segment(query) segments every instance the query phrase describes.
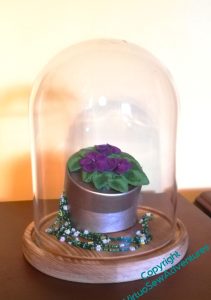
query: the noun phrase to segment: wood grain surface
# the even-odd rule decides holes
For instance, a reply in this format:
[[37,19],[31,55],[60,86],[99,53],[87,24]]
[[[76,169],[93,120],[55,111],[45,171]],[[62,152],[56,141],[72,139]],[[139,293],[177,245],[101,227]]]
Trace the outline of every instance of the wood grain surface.
[[[170,230],[172,225],[165,215],[158,211],[152,211],[154,216],[152,221],[150,221],[149,227],[153,237],[152,241],[133,252],[132,251],[119,253],[101,252],[86,250],[79,248],[57,241],[56,238],[45,233],[45,229],[52,223],[55,217],[55,213],[48,216],[43,220],[39,231],[35,233],[34,223],[31,223],[26,229],[23,238],[23,252],[25,257],[34,267],[48,275],[58,278],[76,282],[103,283],[122,282],[140,279],[141,272],[148,270],[160,263],[164,257],[166,258],[175,251],[179,251],[180,257],[174,263],[178,263],[184,256],[187,250],[188,244],[188,237],[186,229],[183,223],[178,218],[177,221],[175,231]],[[133,235],[140,225],[136,224],[135,226],[121,233],[121,235]],[[145,211],[149,211],[149,208],[143,208],[138,210],[138,214],[142,216]],[[165,267],[165,270],[173,266],[170,264]],[[120,235],[120,232],[111,235]],[[170,236],[173,231],[174,235]]]
[[[61,280],[54,277],[45,275],[44,273],[33,267],[24,259],[22,249],[22,238],[25,228],[33,220],[33,205],[32,201],[26,201],[12,202],[0,202],[0,234],[1,238],[0,255],[1,266],[0,269],[0,299],[13,300],[77,300],[91,299],[94,300],[120,300],[127,299],[127,296],[132,294],[144,287],[146,281],[140,280],[118,283],[103,283],[99,284],[73,282],[65,280]],[[165,300],[169,299],[174,300],[184,300],[188,299],[195,300],[211,300],[211,288],[210,284],[211,272],[210,264],[211,258],[211,250],[178,271],[175,275],[170,277],[158,286],[149,291],[143,298],[145,300]],[[211,219],[178,194],[178,204],[177,215],[185,225],[187,229],[189,237],[189,244],[186,256],[191,255],[197,251],[206,244],[211,245]],[[155,280],[161,275],[155,275],[148,280]]]

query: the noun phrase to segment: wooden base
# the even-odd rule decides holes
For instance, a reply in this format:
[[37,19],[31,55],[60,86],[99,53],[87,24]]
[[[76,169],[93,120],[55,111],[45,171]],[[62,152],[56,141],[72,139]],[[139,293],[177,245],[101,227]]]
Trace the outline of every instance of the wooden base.
[[[76,282],[93,283],[104,283],[123,282],[141,279],[141,273],[149,270],[162,262],[164,258],[168,258],[170,254],[176,251],[181,255],[174,260],[173,264],[168,263],[163,271],[167,270],[180,261],[184,256],[188,247],[188,235],[184,225],[178,218],[176,224],[176,228],[173,236],[170,241],[164,239],[161,245],[161,238],[164,232],[168,232],[170,227],[168,219],[160,212],[142,208],[137,212],[142,215],[146,210],[150,211],[155,215],[150,227],[154,239],[148,244],[133,252],[111,253],[86,250],[69,245],[58,241],[52,236],[45,233],[45,229],[53,222],[56,214],[51,214],[43,220],[39,233],[35,233],[34,221],[26,229],[23,238],[23,252],[25,257],[29,263],[42,272],[53,277]],[[118,235],[124,235],[137,230],[137,225],[132,228],[122,233],[115,233]]]

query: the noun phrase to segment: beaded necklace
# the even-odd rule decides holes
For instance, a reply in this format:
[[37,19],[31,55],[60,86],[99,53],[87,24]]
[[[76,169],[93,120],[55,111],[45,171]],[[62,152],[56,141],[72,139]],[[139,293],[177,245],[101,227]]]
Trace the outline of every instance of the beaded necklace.
[[59,210],[57,214],[56,218],[54,222],[50,227],[45,230],[45,232],[56,237],[60,242],[65,242],[76,247],[78,247],[89,250],[103,251],[112,252],[135,251],[143,245],[148,244],[152,240],[152,236],[149,229],[148,223],[153,217],[152,213],[146,213],[139,219],[140,229],[136,231],[135,236],[125,236],[113,237],[108,235],[104,233],[100,233],[90,232],[87,230],[79,230],[74,227],[71,220],[70,215],[70,209],[68,204],[68,200],[64,193],[62,194],[59,201]]

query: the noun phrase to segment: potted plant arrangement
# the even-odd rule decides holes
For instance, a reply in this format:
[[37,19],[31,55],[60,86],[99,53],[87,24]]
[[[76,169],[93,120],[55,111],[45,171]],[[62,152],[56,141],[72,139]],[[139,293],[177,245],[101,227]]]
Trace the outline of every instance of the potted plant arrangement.
[[122,231],[134,225],[137,220],[136,212],[137,208],[137,199],[142,186],[150,183],[138,161],[134,157],[127,153],[121,151],[118,147],[106,144],[82,149],[75,153],[68,159],[67,163],[65,183],[65,193],[69,203],[70,207],[71,220],[76,227],[82,229],[86,229],[95,232],[101,233]]

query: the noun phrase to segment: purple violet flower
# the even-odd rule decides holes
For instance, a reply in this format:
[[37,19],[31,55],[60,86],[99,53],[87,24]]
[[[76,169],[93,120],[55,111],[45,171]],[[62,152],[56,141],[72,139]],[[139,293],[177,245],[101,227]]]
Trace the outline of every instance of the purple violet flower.
[[104,157],[98,157],[96,161],[96,167],[97,171],[102,172],[107,171],[108,169],[108,159],[105,155]]
[[108,168],[108,166],[107,157],[103,154],[96,152],[89,152],[85,157],[80,160],[80,165],[81,165],[83,170],[87,172],[92,172],[97,171],[102,172],[107,170]]
[[118,160],[120,159],[117,158],[108,158],[107,163],[108,161],[108,171],[114,171],[118,164]]
[[95,162],[90,159],[86,157],[84,159],[83,157],[80,161],[80,164],[83,170],[90,173],[95,171],[96,169],[96,167]]
[[117,167],[116,167],[114,171],[119,174],[122,174],[126,172],[130,169],[131,169],[132,165],[130,162],[125,159],[118,159]]
[[[102,172],[107,171],[112,171],[118,174],[122,174],[128,171],[132,166],[132,164],[126,159],[118,158],[111,158],[107,157],[105,153],[108,153],[108,149],[110,151],[120,151],[119,149],[113,146],[107,145],[101,145],[95,147],[103,147],[101,148],[102,153],[93,151],[86,154],[85,157],[80,160],[80,164],[83,170],[89,173],[96,171]],[[107,148],[103,148],[105,146]]]
[[97,145],[95,146],[97,151],[100,153],[101,153],[107,156],[113,153],[117,154],[122,152],[121,151],[119,148],[118,148],[114,146],[108,144],[104,144],[102,145]]

